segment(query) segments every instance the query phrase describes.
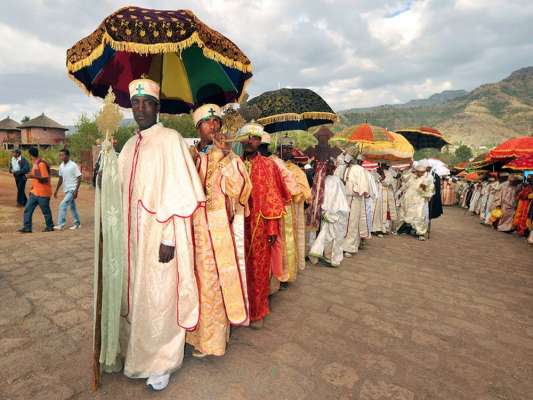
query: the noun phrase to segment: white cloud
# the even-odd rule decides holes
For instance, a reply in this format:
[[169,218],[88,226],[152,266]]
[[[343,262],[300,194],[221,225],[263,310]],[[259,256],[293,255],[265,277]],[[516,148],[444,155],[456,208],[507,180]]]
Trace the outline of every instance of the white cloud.
[[[189,8],[211,27],[223,33],[238,45],[253,61],[254,75],[250,88],[251,96],[283,86],[312,88],[324,97],[335,109],[403,102],[447,89],[471,89],[482,83],[500,80],[516,69],[531,64],[533,28],[533,3],[529,0],[283,0],[181,0],[139,0],[136,5],[160,9]],[[95,112],[102,101],[86,97],[65,75],[65,49],[96,28],[103,18],[124,4],[123,0],[62,0],[46,1],[24,0],[2,0],[0,4],[0,88],[0,119],[10,113],[20,119],[24,115],[36,116],[43,111],[63,124],[71,124],[81,112]]]
[[37,71],[42,68],[53,69],[59,69],[64,68],[64,64],[65,50],[58,46],[46,42],[38,38],[30,33],[15,29],[4,24],[0,24],[0,36],[2,39],[0,42],[0,54],[2,54],[0,61],[0,74],[5,73]]

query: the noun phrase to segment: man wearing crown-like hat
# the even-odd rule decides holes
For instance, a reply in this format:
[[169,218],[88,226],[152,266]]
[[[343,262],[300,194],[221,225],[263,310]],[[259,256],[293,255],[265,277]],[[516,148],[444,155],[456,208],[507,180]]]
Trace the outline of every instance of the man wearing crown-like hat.
[[[194,214],[195,265],[200,291],[200,319],[196,330],[187,334],[187,342],[195,348],[193,356],[201,358],[210,355],[220,356],[224,355],[229,334],[230,324],[245,325],[249,322],[246,283],[246,273],[244,255],[244,209],[251,191],[251,183],[242,160],[232,152],[221,129],[222,125],[222,112],[216,104],[207,104],[198,108],[193,114],[193,119],[202,141],[196,155],[196,164],[206,196],[206,209]],[[208,142],[213,143],[206,148],[203,144]]]
[[245,221],[245,245],[247,268],[248,290],[250,305],[250,319],[252,328],[261,328],[265,317],[269,312],[269,302],[270,282],[272,275],[280,281],[283,276],[281,242],[281,220],[285,212],[285,206],[291,199],[291,195],[284,183],[279,169],[271,158],[261,155],[258,151],[265,133],[261,125],[254,123],[248,123],[241,128],[238,133],[238,138],[244,146],[244,161],[252,183],[252,189],[248,204],[250,212]]
[[194,252],[190,234],[192,228],[191,217],[195,211],[205,203],[203,188],[187,145],[180,134],[157,123],[159,108],[159,84],[148,79],[139,79],[131,82],[129,87],[133,116],[139,127],[137,134],[128,140],[121,152],[118,159],[124,208],[126,265],[121,327],[121,349],[125,358],[124,373],[131,378],[147,378],[147,385],[154,390],[163,390],[168,384],[170,374],[179,368],[183,360],[186,330],[196,327],[199,316],[199,297],[194,271]]

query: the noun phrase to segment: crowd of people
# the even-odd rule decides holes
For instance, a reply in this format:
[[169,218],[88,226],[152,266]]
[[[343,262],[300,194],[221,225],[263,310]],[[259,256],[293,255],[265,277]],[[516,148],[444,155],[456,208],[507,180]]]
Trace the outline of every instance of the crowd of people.
[[[32,233],[33,213],[38,206],[41,210],[45,221],[44,232],[61,231],[65,229],[67,213],[69,207],[72,213],[73,225],[68,229],[73,230],[81,229],[81,224],[75,201],[78,195],[81,179],[81,173],[77,164],[71,159],[69,149],[61,149],[59,156],[62,161],[58,171],[59,179],[55,191],[52,191],[51,168],[47,161],[40,157],[38,148],[32,147],[28,150],[31,160],[31,164],[22,154],[20,149],[13,150],[9,167],[9,171],[14,177],[17,190],[17,206],[24,208],[23,217],[23,226],[17,232],[24,233]],[[54,226],[50,202],[52,195],[56,198],[61,187],[63,187],[64,197],[59,206],[58,213],[58,224]],[[26,193],[26,183],[30,179],[31,187],[28,197]]]
[[316,134],[318,145],[308,150],[309,162],[301,165],[291,140],[282,141],[275,154],[270,154],[270,136],[260,124],[252,122],[243,126],[232,141],[239,144],[244,153],[237,155],[228,139],[222,132],[223,114],[217,104],[206,104],[196,109],[192,116],[200,139],[196,145],[189,147],[178,133],[158,123],[159,85],[147,79],[131,81],[130,92],[133,115],[139,127],[138,133],[126,143],[118,157],[118,172],[123,202],[125,267],[121,332],[121,360],[110,360],[104,369],[116,371],[118,363],[127,377],[147,379],[147,385],[154,390],[163,390],[168,384],[170,374],[182,365],[185,341],[194,347],[193,357],[220,356],[225,354],[231,326],[247,326],[260,330],[270,310],[269,297],[288,288],[305,268],[307,256],[313,262],[338,268],[345,257],[353,257],[373,234],[380,236],[391,233],[411,233],[421,240],[426,239],[431,215],[441,215],[440,197],[435,197],[436,178],[424,164],[399,172],[382,163],[374,173],[363,168],[363,155],[340,152],[328,144],[332,132],[323,127]]
[[443,205],[458,205],[468,211],[472,215],[479,216],[480,223],[491,227],[500,232],[511,233],[515,232],[518,236],[527,238],[529,243],[533,243],[532,223],[533,219],[533,174],[526,177],[522,174],[503,172],[484,173],[477,182],[469,182],[461,180],[449,179],[443,185],[442,191],[443,195]]

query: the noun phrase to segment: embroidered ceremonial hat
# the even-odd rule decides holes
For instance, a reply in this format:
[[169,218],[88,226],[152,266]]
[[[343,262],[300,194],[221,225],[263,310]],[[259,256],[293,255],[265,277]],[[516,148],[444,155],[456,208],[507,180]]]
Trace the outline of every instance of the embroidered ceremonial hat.
[[264,144],[270,144],[271,142],[271,135],[265,132],[261,135],[261,143]]
[[239,141],[248,139],[249,137],[254,136],[262,138],[264,133],[264,127],[261,125],[257,123],[253,122],[246,124],[239,129],[237,133],[237,137],[236,140],[240,140]]
[[214,104],[205,104],[198,108],[194,111],[192,116],[194,123],[196,127],[203,121],[208,120],[212,118],[216,118],[222,121],[222,113],[221,109],[218,105]]
[[144,78],[134,80],[130,82],[129,87],[130,99],[136,96],[150,96],[154,98],[159,102],[160,94],[160,88],[159,84],[154,81]]

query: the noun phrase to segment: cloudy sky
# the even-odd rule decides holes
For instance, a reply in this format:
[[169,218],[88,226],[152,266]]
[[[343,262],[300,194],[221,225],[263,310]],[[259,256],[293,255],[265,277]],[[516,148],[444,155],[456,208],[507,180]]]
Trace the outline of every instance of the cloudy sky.
[[228,0],[135,1],[127,2],[109,0],[1,0],[0,8],[0,119],[8,115],[19,120],[25,115],[33,117],[43,112],[64,124],[73,124],[81,113],[93,113],[99,108],[100,100],[87,97],[67,78],[65,66],[65,50],[95,29],[105,16],[124,5],[135,5],[163,9],[189,8],[210,26],[228,36],[249,56],[254,66],[254,77],[250,88],[251,96],[280,87],[309,87],[321,94],[335,110],[403,102],[449,89],[472,89],[480,84],[497,81],[509,75],[513,70],[533,64],[533,2],[529,0]]

